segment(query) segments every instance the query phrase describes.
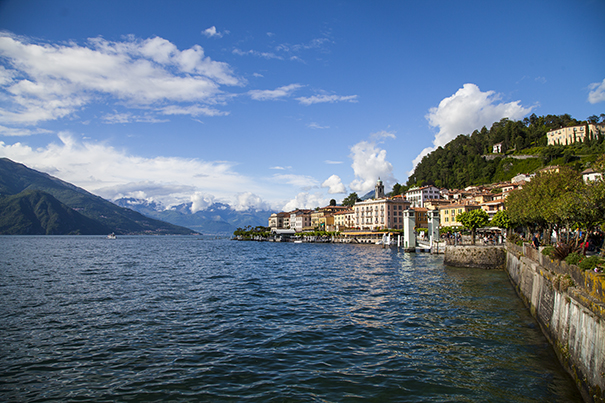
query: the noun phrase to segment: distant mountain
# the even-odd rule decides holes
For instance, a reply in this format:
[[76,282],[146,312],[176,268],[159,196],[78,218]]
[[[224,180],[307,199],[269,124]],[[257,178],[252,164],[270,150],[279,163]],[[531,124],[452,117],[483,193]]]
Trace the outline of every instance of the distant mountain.
[[105,234],[112,231],[118,234],[191,234],[195,231],[172,224],[152,219],[130,209],[119,207],[112,203],[73,185],[45,173],[39,172],[5,158],[0,158],[0,234],[24,234],[33,233],[56,234]]
[[192,203],[185,203],[165,210],[162,205],[152,202],[131,198],[123,198],[114,201],[118,206],[130,208],[146,216],[161,220],[177,225],[183,226],[204,234],[223,235],[230,235],[239,227],[245,227],[249,225],[253,227],[260,226],[268,226],[268,218],[274,211],[256,211],[252,210],[240,211],[235,210],[228,205],[223,203],[214,203],[206,209],[195,213],[191,213],[191,209]]

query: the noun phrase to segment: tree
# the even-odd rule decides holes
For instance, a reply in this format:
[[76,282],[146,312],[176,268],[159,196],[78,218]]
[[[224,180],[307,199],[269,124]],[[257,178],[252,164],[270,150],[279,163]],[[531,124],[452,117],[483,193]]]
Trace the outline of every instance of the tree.
[[456,221],[460,222],[463,226],[471,231],[472,240],[472,244],[475,245],[475,239],[476,229],[486,226],[489,222],[489,215],[484,210],[480,209],[477,209],[469,211],[460,214],[456,217]]
[[337,204],[336,205],[336,201],[335,199],[331,199],[329,205],[332,206],[336,206]]
[[343,201],[342,204],[345,206],[352,207],[354,206],[356,202],[360,201],[362,200],[358,197],[357,193],[353,192],[354,193],[350,193]]
[[505,204],[512,222],[516,225],[526,226],[528,233],[537,227],[543,230],[548,229],[548,240],[554,227],[568,227],[579,219],[577,203],[577,195],[583,185],[581,177],[576,171],[566,167],[560,167],[559,172],[543,173],[537,175],[520,190],[512,191],[507,198]]
[[490,222],[492,226],[493,226],[504,229],[508,229],[512,228],[512,223],[508,214],[506,210],[501,210],[503,211],[498,211],[494,216]]

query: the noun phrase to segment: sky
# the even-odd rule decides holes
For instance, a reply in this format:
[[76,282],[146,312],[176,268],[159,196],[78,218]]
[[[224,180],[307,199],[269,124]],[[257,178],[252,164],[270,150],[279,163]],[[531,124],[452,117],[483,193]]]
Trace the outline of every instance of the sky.
[[215,202],[227,203],[239,211],[247,209],[285,211],[326,206],[332,198],[339,202],[352,192],[366,194],[380,177],[388,193],[395,183],[403,184],[423,156],[461,134],[469,134],[504,118],[520,120],[529,115],[568,114],[579,120],[605,112],[605,19],[605,0],[410,1],[185,1],[0,0],[0,156],[61,178],[111,201],[125,196],[155,201],[166,207],[192,202],[192,212],[206,209]]

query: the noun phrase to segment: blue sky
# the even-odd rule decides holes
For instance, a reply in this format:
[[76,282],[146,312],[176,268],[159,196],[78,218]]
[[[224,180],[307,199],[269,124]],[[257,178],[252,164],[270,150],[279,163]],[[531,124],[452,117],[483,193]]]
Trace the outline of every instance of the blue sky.
[[538,1],[148,1],[54,1],[0,0],[0,155],[49,173],[111,200],[125,196],[157,200],[167,206],[193,201],[193,211],[204,209],[217,200],[239,209],[260,208],[286,210],[324,206],[333,198],[340,201],[352,191],[365,195],[380,176],[389,191],[394,182],[405,183],[415,161],[435,147],[506,117],[518,120],[532,113],[539,115],[567,113],[578,119],[605,112],[605,56],[603,49],[605,4],[602,0]]

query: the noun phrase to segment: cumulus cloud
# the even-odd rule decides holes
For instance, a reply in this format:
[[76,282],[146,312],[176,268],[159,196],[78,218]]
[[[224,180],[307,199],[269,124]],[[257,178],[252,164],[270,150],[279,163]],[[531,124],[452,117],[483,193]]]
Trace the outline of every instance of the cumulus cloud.
[[213,204],[215,203],[215,198],[213,195],[200,192],[196,192],[191,195],[190,200],[192,204],[191,207],[191,213],[194,214],[198,211],[201,211],[205,210]]
[[253,90],[248,92],[248,93],[252,99],[261,101],[270,100],[276,100],[282,98],[291,96],[291,94],[303,86],[299,84],[291,84],[289,85],[280,87],[274,90]]
[[346,96],[330,95],[316,95],[309,97],[302,97],[296,98],[301,104],[306,105],[310,105],[318,103],[324,103],[347,102],[358,102],[357,95]]
[[321,188],[328,188],[328,194],[339,194],[346,193],[346,187],[342,183],[341,178],[337,175],[333,174],[326,180],[322,183]]
[[202,34],[209,38],[214,37],[221,38],[223,35],[223,33],[217,31],[216,27],[214,26],[211,27],[206,29],[207,30],[202,31]]
[[439,129],[433,140],[433,147],[426,147],[414,160],[415,167],[423,157],[438,147],[443,146],[461,134],[469,134],[476,130],[505,118],[516,120],[520,119],[532,111],[533,107],[524,107],[520,105],[520,101],[505,103],[499,103],[501,96],[493,91],[482,92],[476,84],[465,84],[453,95],[442,100],[437,107],[430,108],[429,112],[425,117],[428,121],[430,126]]
[[593,83],[589,85],[590,93],[589,91],[588,101],[592,104],[594,104],[605,101],[605,79],[600,83]]
[[291,211],[297,209],[311,209],[328,205],[329,201],[330,200],[320,193],[315,193],[301,192],[293,199],[284,204],[281,210],[284,211]]
[[[141,40],[130,36],[119,42],[109,41],[100,37],[89,39],[84,46],[73,43],[62,44],[36,43],[30,39],[3,32],[0,36],[0,58],[5,64],[0,73],[0,93],[12,103],[13,108],[0,110],[0,122],[28,124],[57,119],[71,115],[94,101],[113,101],[131,108],[152,109],[160,105],[163,109],[168,105],[214,104],[221,101],[222,91],[221,86],[241,86],[245,82],[234,75],[231,68],[227,63],[215,61],[205,55],[203,48],[197,45],[181,51],[168,40],[158,37]],[[192,110],[199,114],[207,114],[199,107]],[[218,114],[208,108],[210,116]]]
[[[221,161],[205,161],[173,157],[143,158],[99,143],[84,141],[69,133],[59,133],[60,142],[50,144],[44,148],[32,148],[19,142],[11,145],[0,142],[0,157],[5,157],[43,172],[47,172],[66,181],[107,199],[114,200],[121,197],[133,197],[158,200],[167,206],[193,201],[192,196],[198,192],[206,196],[212,194],[215,198],[228,201],[243,188],[259,193],[264,189],[252,179],[235,172],[233,163]],[[197,195],[198,208],[203,205]]]
[[236,195],[234,203],[232,203],[232,207],[237,211],[255,210],[256,211],[267,210],[271,210],[271,206],[267,203],[263,201],[261,197],[251,192],[244,192]]
[[393,176],[393,167],[391,163],[386,160],[387,151],[379,147],[380,142],[379,139],[395,138],[394,134],[387,132],[380,132],[371,135],[372,140],[368,141],[362,141],[351,147],[351,152],[350,156],[353,160],[352,167],[356,178],[350,183],[349,187],[354,191],[364,194],[374,188],[379,177],[387,186],[396,182],[396,180]]

